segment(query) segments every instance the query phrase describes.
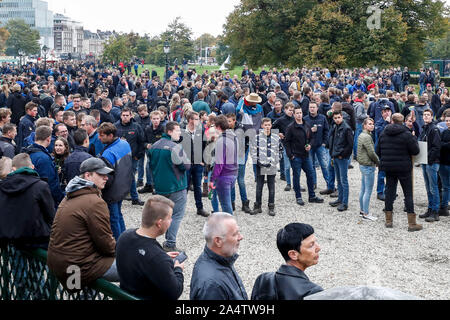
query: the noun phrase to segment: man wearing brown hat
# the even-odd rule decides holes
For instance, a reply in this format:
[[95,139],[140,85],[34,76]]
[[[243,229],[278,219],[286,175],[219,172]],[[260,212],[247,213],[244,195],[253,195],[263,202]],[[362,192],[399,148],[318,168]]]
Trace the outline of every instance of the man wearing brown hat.
[[[109,211],[106,203],[101,196],[101,190],[103,190],[108,179],[107,175],[113,171],[101,160],[97,158],[90,158],[82,163],[80,167],[81,175],[74,178],[70,181],[66,189],[67,195],[61,203],[55,217],[51,232],[48,253],[47,264],[64,286],[70,289],[79,289],[100,277],[104,278],[109,281],[118,282],[119,279],[115,262],[115,251],[116,243],[110,226]],[[80,279],[73,278],[77,270],[80,275]]]

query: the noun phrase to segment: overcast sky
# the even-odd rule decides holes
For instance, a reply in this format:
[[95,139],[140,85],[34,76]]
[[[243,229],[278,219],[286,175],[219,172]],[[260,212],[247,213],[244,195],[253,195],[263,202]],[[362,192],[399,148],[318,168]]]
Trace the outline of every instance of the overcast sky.
[[73,19],[82,23],[85,29],[92,31],[99,29],[103,31],[110,30],[128,32],[133,31],[142,34],[147,33],[153,36],[157,35],[166,30],[168,23],[178,16],[182,17],[182,22],[192,29],[195,38],[204,33],[210,33],[215,36],[222,34],[223,26],[229,13],[233,11],[235,5],[239,4],[240,0],[119,0],[46,0],[49,4],[49,9],[55,13],[61,13]]

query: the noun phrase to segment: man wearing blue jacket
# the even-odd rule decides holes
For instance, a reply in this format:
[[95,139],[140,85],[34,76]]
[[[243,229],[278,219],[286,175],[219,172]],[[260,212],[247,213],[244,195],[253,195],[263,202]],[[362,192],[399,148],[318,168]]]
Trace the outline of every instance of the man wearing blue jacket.
[[60,183],[55,165],[53,161],[53,158],[50,154],[47,149],[51,142],[52,136],[52,129],[47,126],[43,126],[36,129],[35,138],[35,142],[24,150],[29,154],[33,164],[40,177],[46,179],[51,191],[55,203],[55,207],[57,207],[64,197],[64,194],[60,187]]
[[102,193],[103,198],[107,204],[110,212],[110,218],[111,228],[114,236],[117,241],[119,237],[126,229],[121,210],[122,202],[130,190],[133,177],[132,172],[132,152],[129,143],[117,137],[117,128],[111,123],[103,123],[98,129],[99,138],[102,143],[106,145],[100,156],[111,169],[115,171],[108,175],[108,181]]

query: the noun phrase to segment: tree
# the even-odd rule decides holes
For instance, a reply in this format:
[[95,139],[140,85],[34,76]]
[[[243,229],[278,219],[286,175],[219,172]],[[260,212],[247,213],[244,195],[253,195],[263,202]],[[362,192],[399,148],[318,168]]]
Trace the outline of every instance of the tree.
[[[217,42],[217,38],[212,35],[208,33],[204,33],[206,34],[203,34],[194,41],[194,46],[198,56],[202,56],[204,57],[205,55],[204,51],[206,47],[211,47],[216,46]],[[199,51],[203,48],[202,52]],[[213,55],[207,55],[210,57]]]
[[154,49],[154,53],[157,55],[156,60],[158,63],[158,65],[165,65],[165,55],[163,51],[164,42],[168,41],[170,45],[170,52],[168,56],[169,64],[172,64],[175,60],[178,61],[178,64],[181,64],[184,59],[193,59],[195,54],[194,49],[194,43],[192,39],[192,30],[182,22],[180,17],[176,17],[168,26],[167,30],[162,33],[159,37],[159,41],[155,43],[157,47]]
[[450,18],[447,18],[446,21],[447,26],[447,31],[445,35],[443,37],[436,39],[431,40],[427,42],[427,48],[426,46],[427,53],[427,57],[431,59],[448,59],[450,56]]
[[[424,62],[426,40],[441,37],[448,28],[445,18],[449,15],[443,1],[435,0],[325,0],[319,1],[297,0],[241,0],[241,4],[228,16],[224,28],[225,42],[232,54],[232,64],[236,65],[246,61],[253,68],[263,65],[277,65],[298,66],[305,62],[311,66],[318,65],[335,67],[378,66],[401,65],[413,68]],[[381,24],[376,28],[368,28],[368,22],[373,16],[368,10],[372,5],[381,8]]]
[[[217,42],[216,56],[216,60],[219,65],[222,65],[226,60],[228,56],[232,53],[229,47],[225,44],[223,36],[219,36]],[[243,64],[243,62],[239,64]]]
[[0,28],[0,53],[4,53],[6,48],[6,42],[8,39],[10,35],[10,34],[6,28]]
[[108,40],[104,47],[103,56],[103,60],[109,62],[113,62],[118,63],[121,61],[128,61],[132,58],[134,53],[132,48],[130,46],[129,40],[126,35],[120,35],[116,38],[112,38]]
[[11,36],[6,40],[7,54],[17,56],[19,51],[23,51],[26,55],[38,54],[40,51],[40,47],[39,43],[40,37],[39,31],[33,29],[21,19],[15,19],[9,20],[5,27]]
[[135,55],[139,58],[144,58],[146,57],[151,45],[149,40],[148,39],[144,37],[145,38],[141,38],[137,41],[135,51]]

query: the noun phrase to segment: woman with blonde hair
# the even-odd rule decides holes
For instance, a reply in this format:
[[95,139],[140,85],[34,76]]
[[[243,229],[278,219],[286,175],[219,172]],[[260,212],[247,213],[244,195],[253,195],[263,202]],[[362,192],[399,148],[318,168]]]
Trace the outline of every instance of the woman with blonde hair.
[[7,83],[6,83],[4,84],[3,84],[1,89],[0,96],[0,108],[2,108],[6,106],[6,102],[9,96],[10,90],[9,92],[9,87]]

